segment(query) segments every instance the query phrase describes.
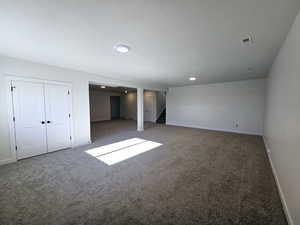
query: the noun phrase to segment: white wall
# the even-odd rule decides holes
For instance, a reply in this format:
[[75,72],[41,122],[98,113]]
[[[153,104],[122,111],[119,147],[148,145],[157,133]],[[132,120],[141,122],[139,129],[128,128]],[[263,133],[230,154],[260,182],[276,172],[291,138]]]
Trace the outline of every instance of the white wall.
[[124,95],[121,96],[121,117],[125,119],[128,119],[137,120],[137,93],[135,92],[129,92],[128,94]]
[[[121,98],[121,117],[127,119],[131,119],[136,120],[137,118],[137,93],[135,92],[131,92],[126,95],[122,95]],[[144,91],[144,121],[155,122],[156,122],[156,118],[157,110],[156,105],[157,107],[156,98],[156,93],[158,92],[152,91]]]
[[233,82],[213,84],[170,88],[166,98],[167,120],[167,124],[200,128],[204,128],[216,130],[221,130],[245,133],[254,134],[262,134],[263,130],[264,101],[265,85],[265,79],[254,80]]
[[300,43],[300,15],[298,15],[292,28],[273,65],[267,81],[267,95],[266,102],[265,125],[264,136],[268,147],[271,152],[270,155],[276,170],[276,174],[290,214],[290,220],[293,220],[295,225],[300,224],[300,136]]
[[94,89],[91,88],[89,93],[90,99],[90,116],[91,122],[103,121],[107,120],[111,120],[111,111],[110,96],[120,96],[120,93],[105,91],[98,90]]
[[109,86],[124,86],[136,88],[139,87],[162,90],[158,87],[155,87],[123,81],[112,80],[93,74],[46,65],[13,58],[0,55],[0,164],[8,163],[14,160],[10,150],[10,142],[8,120],[9,122],[8,111],[8,88],[5,81],[7,76],[15,76],[56,81],[68,82],[72,84],[73,88],[72,96],[73,110],[73,128],[74,132],[73,139],[75,146],[86,144],[90,142],[90,123],[89,100],[89,82],[96,84],[101,84]]
[[144,91],[144,121],[155,122],[156,122],[156,116],[157,112],[156,103],[156,92],[150,91]]

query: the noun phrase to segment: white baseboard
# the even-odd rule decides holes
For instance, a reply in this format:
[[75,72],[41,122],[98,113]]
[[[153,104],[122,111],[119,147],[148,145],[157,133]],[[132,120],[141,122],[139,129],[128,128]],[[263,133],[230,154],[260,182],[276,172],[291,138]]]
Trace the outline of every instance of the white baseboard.
[[0,161],[0,165],[3,165],[11,163],[16,162],[16,159],[12,158],[8,158],[6,159],[1,159]]
[[271,167],[276,183],[278,188],[280,197],[283,207],[283,209],[287,219],[289,225],[294,225],[294,223],[289,210],[288,207],[287,202],[286,202],[284,194],[280,184],[277,172],[274,164],[272,160],[271,153],[271,151],[267,142],[266,138],[263,135],[263,139],[265,146],[267,154]]
[[[17,162],[17,159],[12,157],[10,158],[4,159],[0,159],[0,166],[3,165],[15,162]],[[77,145],[75,143],[72,147],[72,148],[76,148],[89,145],[93,142],[90,140],[84,143],[81,143]]]
[[234,133],[245,134],[252,135],[256,135],[261,136],[263,135],[262,133],[258,133],[249,131],[243,131],[231,129],[227,129],[217,128],[206,127],[194,125],[182,124],[184,123],[169,122],[167,121],[166,123],[167,125],[180,126],[184,127],[193,128],[209,130],[218,131]]
[[80,143],[79,144],[75,144],[71,147],[73,148],[77,148],[85,146],[92,144],[92,142],[90,139],[89,141]]

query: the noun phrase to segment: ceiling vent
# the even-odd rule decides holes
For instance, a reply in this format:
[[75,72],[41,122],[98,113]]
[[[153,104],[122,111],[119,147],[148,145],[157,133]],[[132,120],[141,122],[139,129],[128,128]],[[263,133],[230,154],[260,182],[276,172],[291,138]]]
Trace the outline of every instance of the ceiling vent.
[[244,35],[241,40],[242,44],[242,45],[246,46],[250,46],[254,44],[254,40],[252,36],[248,34],[246,35]]

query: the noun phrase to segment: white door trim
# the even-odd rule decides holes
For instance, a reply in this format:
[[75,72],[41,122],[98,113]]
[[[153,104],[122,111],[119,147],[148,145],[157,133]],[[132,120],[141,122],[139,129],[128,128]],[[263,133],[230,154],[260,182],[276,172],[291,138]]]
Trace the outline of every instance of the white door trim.
[[45,84],[58,84],[68,86],[68,87],[70,91],[70,97],[71,99],[69,103],[70,113],[71,114],[70,119],[70,133],[72,138],[71,141],[71,148],[75,147],[74,146],[74,140],[73,119],[73,104],[72,87],[72,83],[66,82],[54,81],[46,80],[31,78],[20,77],[18,76],[7,75],[6,77],[5,75],[6,85],[7,100],[8,108],[8,123],[9,127],[10,143],[10,147],[11,157],[4,160],[9,162],[13,162],[17,161],[16,146],[15,125],[13,119],[14,115],[13,108],[13,101],[11,88],[12,84],[12,81],[24,81],[39,82]]
[[15,128],[13,118],[14,113],[13,110],[13,101],[11,89],[12,84],[12,80],[8,78],[6,78],[6,89],[7,93],[8,115],[9,131],[10,137],[10,144],[11,158],[13,161],[17,161],[16,148],[15,150],[16,145],[15,134]]

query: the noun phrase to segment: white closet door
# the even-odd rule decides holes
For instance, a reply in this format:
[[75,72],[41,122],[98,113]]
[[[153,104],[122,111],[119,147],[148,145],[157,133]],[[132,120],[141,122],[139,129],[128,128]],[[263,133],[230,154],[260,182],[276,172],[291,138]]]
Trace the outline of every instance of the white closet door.
[[67,86],[56,84],[45,84],[45,98],[47,130],[47,134],[48,152],[56,151],[57,150],[71,147],[70,122],[69,113],[70,115],[70,104],[71,98],[69,94],[69,87]]
[[17,159],[21,159],[45,153],[47,152],[46,129],[44,103],[44,85],[41,83],[18,81],[12,81],[13,93],[13,105],[15,121],[15,134],[17,149]]

